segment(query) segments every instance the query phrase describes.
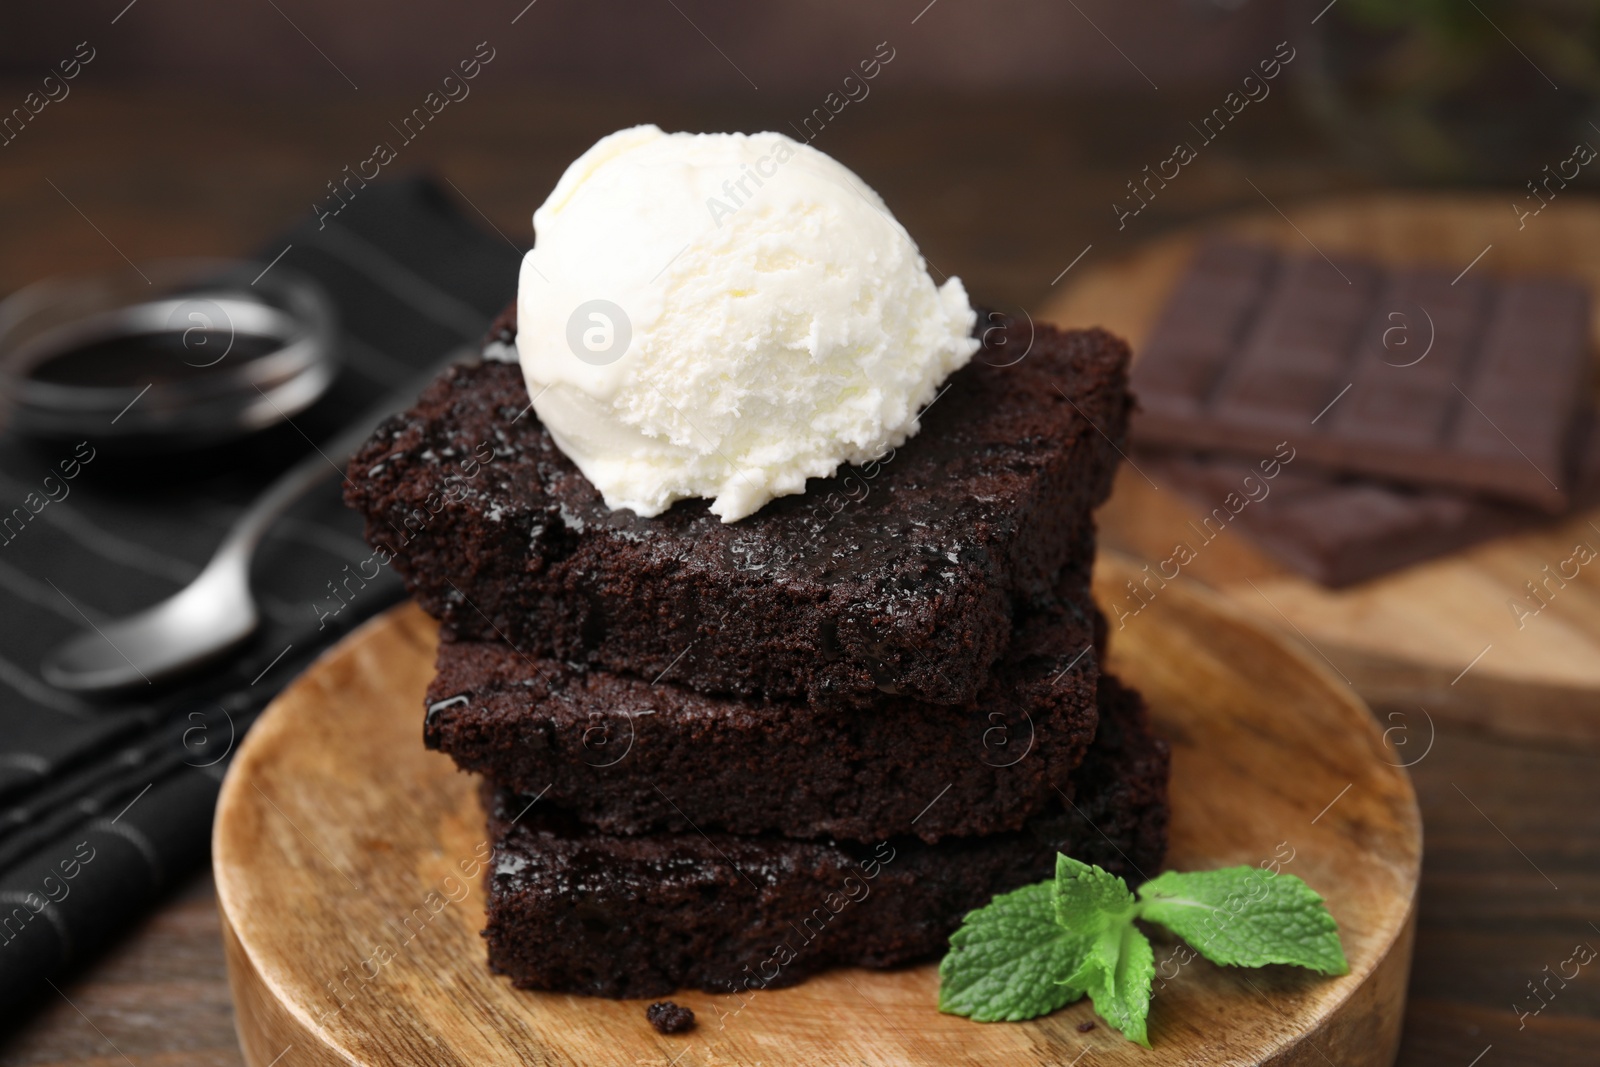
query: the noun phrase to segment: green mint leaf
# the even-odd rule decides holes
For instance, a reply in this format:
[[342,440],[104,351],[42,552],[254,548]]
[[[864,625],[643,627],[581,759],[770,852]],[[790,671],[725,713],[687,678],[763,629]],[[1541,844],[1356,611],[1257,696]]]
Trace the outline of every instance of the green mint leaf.
[[1132,924],[1139,905],[1121,877],[1062,855],[1058,857],[1055,890],[1056,917],[1061,926],[1087,942],[1077,968],[1063,978],[1067,985],[1086,990],[1100,1016],[1130,1039],[1148,1048],[1147,1021],[1154,971],[1153,950],[1147,938]]
[[1083,997],[1083,990],[1061,982],[1076,968],[1086,946],[1085,939],[1074,935],[1055,921],[1054,882],[1046,881],[996,896],[989,905],[969,913],[950,939],[951,949],[940,964],[939,1010],[983,1022],[1024,1020],[1047,1014]]
[[1139,887],[1140,917],[1168,928],[1213,962],[1224,965],[1257,967],[1275,963],[1302,966],[1326,975],[1342,975],[1350,970],[1339,940],[1337,925],[1320,896],[1298,877],[1246,866],[1191,873],[1167,872]]
[[1135,898],[1121,878],[1096,866],[1085,864],[1063,854],[1058,854],[1055,887],[1056,918],[1063,926],[1089,934],[1097,932],[1102,926],[1131,916],[1137,905]]
[[1098,1014],[1127,1038],[1149,1049],[1147,1022],[1155,970],[1153,949],[1147,938],[1132,922],[1131,917],[1119,924],[1110,924],[1093,941],[1080,966],[1067,979],[1068,984],[1086,989]]

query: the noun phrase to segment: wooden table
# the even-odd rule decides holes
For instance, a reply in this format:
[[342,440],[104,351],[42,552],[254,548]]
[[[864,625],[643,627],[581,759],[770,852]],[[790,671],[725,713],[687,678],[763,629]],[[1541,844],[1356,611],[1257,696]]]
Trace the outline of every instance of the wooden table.
[[[1038,308],[1074,257],[1115,257],[1180,222],[1263,203],[1252,183],[1291,213],[1296,200],[1375,187],[1378,180],[1335,162],[1287,106],[1261,109],[1219,141],[1120,233],[1109,207],[1126,180],[1161,158],[1184,118],[1145,97],[1127,100],[1037,98],[929,99],[884,90],[817,140],[877,188],[940,271],[961,274],[978,300]],[[1600,757],[1581,747],[1511,743],[1442,724],[1413,771],[1427,829],[1420,920],[1401,1063],[1457,1066],[1586,1063],[1600,1044],[1600,976],[1586,969],[1520,1023],[1513,1004],[1534,1005],[1526,985],[1571,956],[1575,942],[1600,942]],[[0,292],[49,273],[82,271],[167,255],[232,253],[259,245],[305,211],[346,163],[361,159],[392,116],[410,109],[407,98],[228,100],[188,93],[96,95],[85,85],[0,157]],[[0,1064],[125,1064],[177,1067],[242,1063],[235,1043],[211,880],[202,872],[118,948],[32,1006],[6,1005],[0,1013]],[[645,119],[673,128],[784,129],[787,117],[808,111],[807,101],[742,98],[699,102],[497,96],[485,87],[409,147],[399,167],[432,167],[516,241],[529,239],[528,217],[567,161],[604,132]],[[1384,723],[1408,730],[1406,758],[1416,759],[1430,739],[1414,708],[1377,706]]]

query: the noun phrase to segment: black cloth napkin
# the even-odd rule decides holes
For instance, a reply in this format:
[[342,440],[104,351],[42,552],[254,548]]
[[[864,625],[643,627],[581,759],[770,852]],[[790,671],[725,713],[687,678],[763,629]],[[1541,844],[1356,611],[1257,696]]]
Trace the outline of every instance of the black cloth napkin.
[[[14,1004],[50,990],[46,981],[84,960],[143,913],[207,855],[213,808],[223,773],[245,730],[268,701],[337,637],[404,595],[389,567],[373,579],[351,579],[373,555],[331,477],[274,526],[257,555],[253,583],[265,624],[245,648],[199,679],[98,703],[58,691],[41,680],[37,667],[50,649],[87,625],[131,613],[177,592],[197,574],[233,520],[273,477],[350,421],[402,388],[457,347],[477,340],[515,291],[520,252],[502,237],[478,230],[431,179],[415,178],[367,186],[324,226],[313,218],[256,251],[259,261],[319,281],[339,311],[342,369],[328,393],[309,410],[245,443],[193,456],[135,456],[83,426],[81,447],[39,445],[0,428],[0,517],[14,518],[0,533],[0,1002]],[[77,477],[62,483],[60,463],[76,459]],[[41,492],[51,473],[54,496]]]

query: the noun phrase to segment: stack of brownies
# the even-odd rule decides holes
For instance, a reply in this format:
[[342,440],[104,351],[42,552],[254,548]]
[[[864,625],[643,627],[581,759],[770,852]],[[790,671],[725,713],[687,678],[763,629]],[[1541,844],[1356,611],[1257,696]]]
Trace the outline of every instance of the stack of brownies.
[[483,361],[447,371],[410,411],[386,421],[352,461],[347,497],[442,630],[436,678],[427,696],[424,741],[481,776],[494,858],[486,877],[489,964],[521,987],[620,996],[782,986],[832,964],[884,967],[937,956],[964,914],[1000,892],[1050,876],[1058,850],[1123,874],[1154,873],[1165,847],[1167,760],[1137,694],[1100,670],[1104,625],[1088,594],[1095,539],[1091,511],[1108,493],[1130,410],[1126,346],[1109,335],[1006,322],[985,331],[984,346],[923,415],[921,432],[902,447],[726,525],[692,499],[653,519],[610,510],[531,412],[509,314],[496,325]]

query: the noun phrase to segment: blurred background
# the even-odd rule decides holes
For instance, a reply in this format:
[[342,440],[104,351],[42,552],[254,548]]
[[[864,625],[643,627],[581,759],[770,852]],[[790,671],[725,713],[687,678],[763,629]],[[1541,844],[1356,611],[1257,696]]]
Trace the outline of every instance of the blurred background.
[[[683,129],[796,130],[880,46],[894,58],[830,121],[815,143],[864,174],[938,262],[990,300],[1033,300],[1084,243],[1120,236],[1112,206],[1146,165],[1157,164],[1286,40],[1293,59],[1187,173],[1137,218],[1137,240],[1177,220],[1259,202],[1245,176],[1275,200],[1387,184],[1500,184],[1518,190],[1595,137],[1600,5],[1590,0],[1158,0],[1052,0],[730,3],[725,0],[374,2],[96,0],[85,4],[12,6],[0,34],[1,113],[13,115],[0,156],[0,215],[10,239],[0,260],[0,291],[52,271],[116,262],[111,240],[130,258],[246,249],[311,209],[346,166],[356,166],[480,46],[492,59],[457,101],[401,150],[385,173],[437,169],[518,244],[531,240],[529,217],[565,164],[602,133],[644,120]],[[14,110],[78,52],[93,56],[36,116]],[[124,213],[102,236],[76,210],[103,226],[103,212]]]
[[[959,274],[979,303],[1040,309],[1064,289],[1068,271],[1114,263],[1165,233],[1244,211],[1293,218],[1304,204],[1395,189],[1503,194],[1507,218],[1595,186],[1600,165],[1568,169],[1580,146],[1600,147],[1600,0],[769,0],[761,5],[720,0],[77,0],[0,7],[0,297],[47,276],[126,270],[169,256],[272,256],[336,207],[381,144],[393,152],[382,179],[430,175],[468,222],[490,234],[508,288],[517,248],[532,244],[531,216],[569,162],[606,132],[649,121],[671,130],[775,130],[809,140],[874,186],[941,274]],[[1580,985],[1527,1034],[1504,1006],[1585,927],[1599,897],[1595,835],[1567,831],[1576,812],[1594,822],[1594,751],[1551,743],[1516,748],[1459,728],[1413,771],[1429,829],[1420,932],[1401,1062],[1456,1064],[1509,1062],[1584,1063],[1600,1036],[1600,992]],[[211,880],[199,869],[113,951],[26,1012],[0,1005],[0,1066],[55,1063],[238,1064]],[[256,487],[240,484],[185,543],[158,545],[181,559],[159,575],[163,595],[191,574]],[[39,656],[0,647],[0,701],[42,690],[26,672]],[[1548,895],[1504,842],[1516,838],[1572,892]],[[1181,143],[1196,153],[1176,180],[1145,184]],[[109,459],[95,469],[106,495],[152,496],[154,486],[116,484]],[[155,599],[143,588],[98,601],[109,616]],[[79,625],[46,589],[59,628]],[[97,578],[78,576],[85,600],[100,596]],[[1464,804],[1462,784],[1496,817]],[[506,297],[486,294],[475,314]]]

